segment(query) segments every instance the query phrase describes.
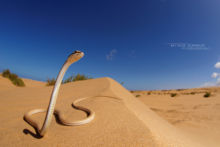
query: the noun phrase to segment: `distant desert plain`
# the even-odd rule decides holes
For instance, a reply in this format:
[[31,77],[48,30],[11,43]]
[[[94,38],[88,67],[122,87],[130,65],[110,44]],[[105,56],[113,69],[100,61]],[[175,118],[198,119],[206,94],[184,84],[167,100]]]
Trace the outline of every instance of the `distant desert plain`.
[[[94,111],[96,115],[94,120],[88,124],[77,126],[62,126],[54,117],[48,133],[42,138],[38,138],[34,129],[27,123],[23,119],[24,114],[32,109],[41,108],[47,108],[52,90],[54,86],[46,86],[47,83],[28,79],[23,79],[26,87],[18,87],[12,84],[10,80],[0,75],[0,146],[44,146],[53,147],[57,146],[90,147],[168,147],[220,147],[220,87],[169,90],[141,91],[129,91],[113,79],[109,78],[102,78],[73,82],[62,84],[56,106],[63,114],[67,120],[71,121],[83,119],[88,116],[83,112],[72,108],[71,105],[74,100],[84,97],[90,97],[79,104]],[[45,113],[33,115],[33,118],[41,127],[44,120]]]

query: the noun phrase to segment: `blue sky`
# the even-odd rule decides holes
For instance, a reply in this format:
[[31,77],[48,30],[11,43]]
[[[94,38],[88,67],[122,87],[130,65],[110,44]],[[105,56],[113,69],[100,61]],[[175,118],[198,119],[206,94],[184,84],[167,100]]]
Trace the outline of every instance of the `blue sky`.
[[0,2],[0,71],[7,68],[23,77],[39,80],[45,80],[48,78],[56,77],[63,63],[68,55],[75,50],[80,50],[85,52],[85,57],[81,60],[70,67],[66,74],[65,78],[73,74],[80,73],[88,75],[95,78],[102,77],[110,77],[120,82],[124,82],[124,86],[129,89],[162,89],[198,87],[202,85],[213,84],[217,80],[211,77],[213,72],[219,72],[214,65],[220,61],[220,8],[220,1],[216,0],[205,1],[191,0],[136,0],[132,1],[126,0],[111,0],[107,1],[103,0],[73,1],[16,1],[4,0]]

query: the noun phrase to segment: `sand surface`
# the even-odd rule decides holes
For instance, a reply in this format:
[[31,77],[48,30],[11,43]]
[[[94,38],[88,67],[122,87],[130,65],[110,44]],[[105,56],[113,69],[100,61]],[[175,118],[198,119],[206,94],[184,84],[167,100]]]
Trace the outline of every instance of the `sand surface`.
[[[174,118],[170,120],[164,117],[171,106],[163,104],[172,100],[166,97],[161,99],[157,96],[149,96],[142,93],[142,97],[136,97],[118,83],[110,78],[102,78],[62,84],[57,102],[56,108],[63,112],[63,114],[67,120],[72,121],[82,119],[86,117],[85,113],[81,111],[75,110],[71,107],[72,102],[78,98],[87,97],[91,97],[79,104],[93,110],[96,114],[95,118],[91,123],[79,126],[64,126],[60,124],[53,118],[52,124],[46,136],[42,139],[37,138],[35,130],[23,120],[23,115],[30,110],[38,108],[47,108],[49,100],[53,87],[46,87],[45,83],[26,79],[24,81],[27,87],[19,87],[13,86],[9,80],[0,76],[0,97],[1,101],[0,106],[0,146],[68,146],[121,146],[129,147],[144,146],[185,146],[189,147],[204,146],[210,145],[208,141],[204,143],[200,137],[191,137],[188,131],[199,132],[186,123],[181,125],[175,122]],[[217,95],[208,99],[217,112],[219,109],[219,102]],[[33,118],[39,125],[42,125],[45,115],[44,113],[34,115]],[[215,117],[219,114],[213,114],[214,110],[208,109],[212,113],[213,122],[219,123],[219,117]],[[196,111],[207,107],[199,104],[203,104],[204,99],[200,98],[202,102],[199,102]],[[184,100],[178,102],[175,97],[172,101],[177,101],[174,105],[179,105],[188,101]],[[171,110],[176,111],[180,111],[180,107],[173,106]],[[210,123],[206,126],[212,125],[213,129],[216,125]],[[214,145],[219,142],[214,139]],[[218,138],[214,132],[212,136]],[[181,119],[177,114],[173,114],[179,117],[175,119]],[[189,127],[187,131],[183,129]],[[198,120],[204,118],[195,118]],[[218,133],[217,127],[215,133]],[[105,97],[110,96],[115,98]],[[188,106],[183,105],[184,108]]]
[[[155,112],[162,117],[188,135],[202,143],[208,145],[206,146],[219,147],[220,145],[220,88],[216,87],[217,88],[207,88],[179,90],[157,91],[137,91],[133,92],[134,96],[143,102]],[[207,98],[203,97],[206,92],[211,92],[211,96]],[[174,97],[170,96],[171,93],[175,93],[178,95]]]

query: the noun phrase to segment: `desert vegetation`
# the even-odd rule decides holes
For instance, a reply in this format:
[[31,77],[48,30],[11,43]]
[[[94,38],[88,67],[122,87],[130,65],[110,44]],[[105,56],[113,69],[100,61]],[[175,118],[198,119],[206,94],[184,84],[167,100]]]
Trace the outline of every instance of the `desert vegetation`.
[[46,85],[49,86],[55,85],[56,80],[55,79],[55,78],[50,79],[49,77],[46,82]]
[[[85,80],[92,79],[92,77],[87,76],[83,74],[76,74],[78,75],[73,75],[69,77],[65,80],[61,83],[63,84],[68,83],[70,82],[74,82],[76,81]],[[48,78],[46,82],[47,84],[45,85],[50,86],[55,85],[56,79],[54,78],[50,78],[52,79]]]
[[204,95],[205,98],[207,98],[211,96],[211,93],[210,92],[206,92]]
[[139,90],[133,90],[129,91],[136,97],[140,97],[136,95],[151,96],[160,96],[158,95],[164,96],[168,96],[173,98],[175,97],[179,97],[180,95],[180,97],[184,95],[187,96],[195,96],[199,95],[201,97],[206,98],[214,96],[215,94],[220,92],[219,88],[218,87],[214,88],[202,88],[186,89],[179,89],[163,90],[148,90],[144,91],[143,89],[143,91]]
[[175,93],[171,93],[170,96],[173,97],[177,96],[177,94]]
[[195,92],[190,92],[191,95],[195,95],[197,93]]
[[9,79],[13,84],[17,86],[24,87],[25,85],[22,79],[17,76],[16,74],[12,73],[11,73],[9,69],[7,69],[3,71],[2,76]]
[[66,79],[66,81],[65,79],[63,83],[67,83],[72,82],[84,80],[92,79],[92,77],[87,76],[83,74],[76,74],[78,75],[73,75]]
[[140,97],[142,95],[137,94],[136,97]]

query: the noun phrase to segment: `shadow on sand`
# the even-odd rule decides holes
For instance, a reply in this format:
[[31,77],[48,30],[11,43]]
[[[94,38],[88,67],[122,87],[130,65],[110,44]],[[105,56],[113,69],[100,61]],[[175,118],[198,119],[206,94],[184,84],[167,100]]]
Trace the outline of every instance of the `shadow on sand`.
[[[38,133],[37,128],[33,127],[29,122],[25,120],[24,116],[23,119],[25,122],[26,122],[34,128],[36,133],[34,133],[31,131],[27,129],[25,129],[24,128],[23,133],[27,135],[28,134],[29,134],[33,137],[39,139],[41,139],[43,137]],[[61,125],[63,125],[60,120],[57,114],[54,114],[56,122]]]
[[29,134],[33,137],[39,139],[43,138],[41,137],[43,136],[39,136],[41,135],[36,131],[36,128],[35,130],[36,134],[27,129],[25,129],[24,128],[23,133],[27,135],[28,134]]

